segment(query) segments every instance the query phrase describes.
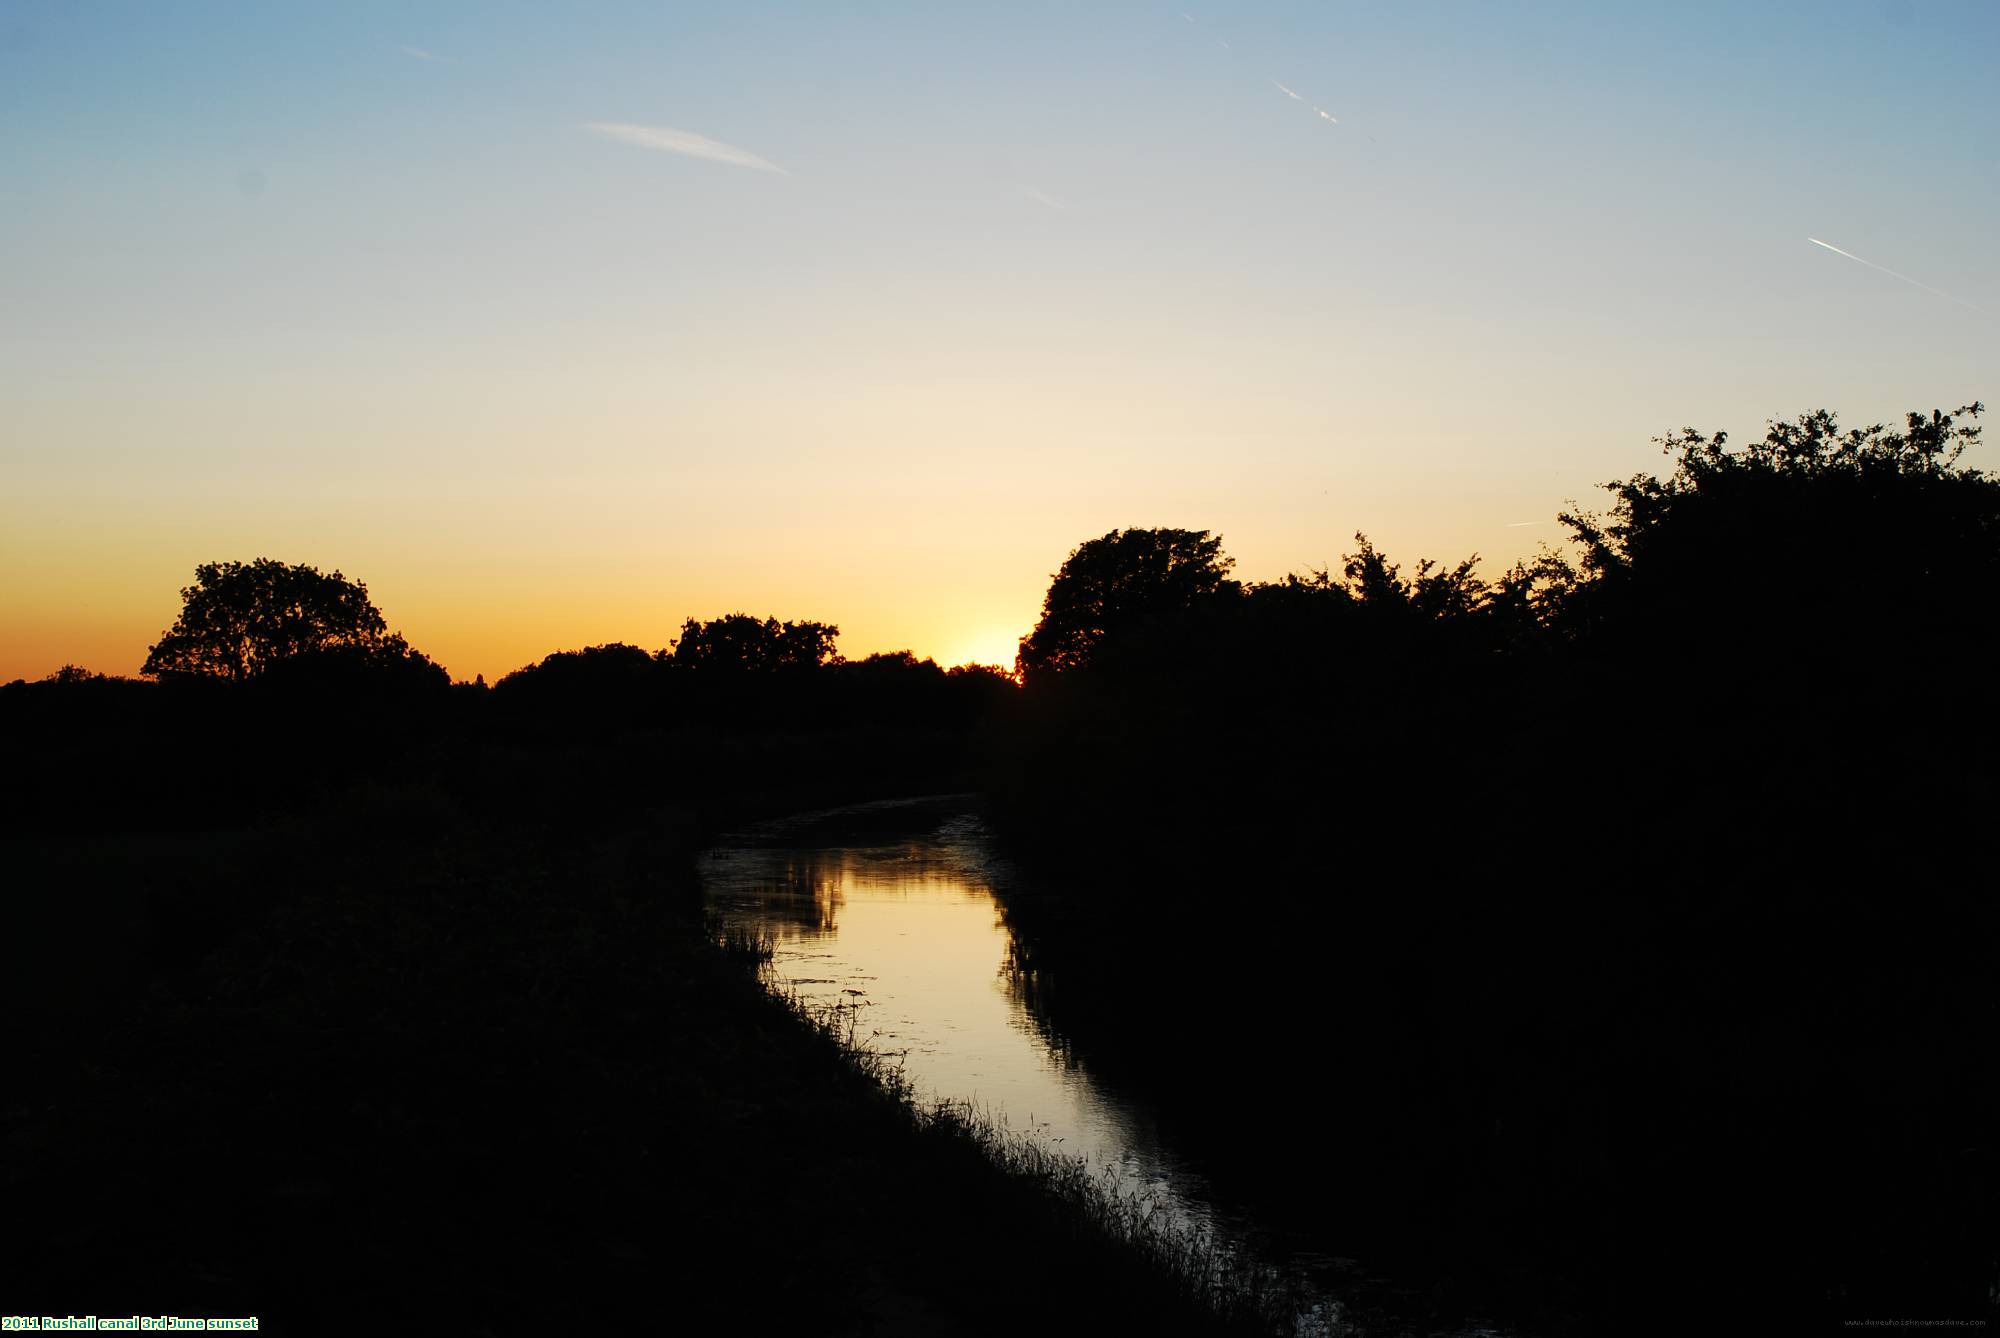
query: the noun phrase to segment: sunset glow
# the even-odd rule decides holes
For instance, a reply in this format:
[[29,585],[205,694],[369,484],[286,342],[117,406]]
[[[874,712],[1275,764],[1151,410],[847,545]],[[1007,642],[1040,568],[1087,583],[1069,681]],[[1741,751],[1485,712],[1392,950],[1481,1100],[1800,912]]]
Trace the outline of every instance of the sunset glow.
[[0,717],[10,1099],[0,1103],[18,1327],[185,1325],[295,1332],[1163,1335],[1178,1338],[1773,1333],[2000,1326],[2000,903],[1989,890],[2000,767],[2000,194],[1997,0],[1133,4],[584,0],[571,4],[3,0],[0,6]]
[[[1753,433],[1776,405],[1827,405],[1856,420],[1993,393],[2000,276],[1990,243],[1995,125],[1975,5],[1893,22],[1874,4],[1806,28],[1774,15],[1607,17],[1559,8],[1505,20],[1476,6],[1430,16],[1254,8],[1227,18],[1121,5],[1038,13],[897,7],[860,17],[801,6],[753,24],[728,5],[602,10],[588,23],[467,6],[327,8],[313,25],[234,6],[98,11],[30,4],[0,22],[0,245],[12,259],[0,312],[1,678],[42,676],[65,662],[134,673],[197,562],[269,556],[363,579],[393,624],[461,678],[498,676],[553,650],[615,640],[664,646],[684,618],[736,610],[838,623],[842,650],[1007,662],[1067,552],[1115,526],[1179,525],[1219,531],[1247,580],[1338,563],[1359,529],[1399,560],[1526,557],[1561,531],[1527,524],[1657,459],[1651,438],[1683,422]],[[1921,94],[1849,93],[1914,61],[1927,70]],[[1901,204],[1913,165],[1938,197],[1934,208]]]

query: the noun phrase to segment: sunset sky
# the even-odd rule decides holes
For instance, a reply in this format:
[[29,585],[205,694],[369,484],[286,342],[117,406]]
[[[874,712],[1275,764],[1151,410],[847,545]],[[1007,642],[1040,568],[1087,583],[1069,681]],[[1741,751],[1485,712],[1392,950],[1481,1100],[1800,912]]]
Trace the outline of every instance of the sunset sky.
[[1074,545],[1118,526],[1214,529],[1249,580],[1337,563],[1361,528],[1394,557],[1515,559],[1558,537],[1553,513],[1607,479],[1663,464],[1652,438],[1682,424],[1754,436],[1767,418],[1824,406],[1857,423],[2000,396],[2000,5],[1977,3],[1601,4],[900,5],[0,3],[0,681],[77,664],[134,674],[200,561],[270,556],[364,579],[392,625],[461,678],[497,676],[554,650],[618,640],[663,647],[684,619],[741,611],[839,623],[846,654],[905,648],[946,661],[1010,661],[1053,572]]

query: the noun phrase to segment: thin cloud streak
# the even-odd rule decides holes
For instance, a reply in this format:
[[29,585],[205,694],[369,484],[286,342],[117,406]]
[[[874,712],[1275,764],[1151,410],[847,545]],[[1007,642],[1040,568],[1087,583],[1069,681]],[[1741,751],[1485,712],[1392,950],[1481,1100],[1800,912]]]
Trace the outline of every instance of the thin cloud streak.
[[1033,186],[1023,185],[1019,188],[1028,197],[1039,202],[1048,207],[1060,211],[1067,211],[1070,206],[1066,203]]
[[1291,100],[1303,102],[1322,119],[1330,123],[1338,124],[1338,118],[1316,105],[1309,102],[1296,92],[1281,82],[1274,79],[1271,81],[1275,87]]
[[1816,245],[1931,293],[1953,303],[1982,314],[1986,314],[1982,309],[1971,303],[1900,273],[1860,257],[1824,241],[1808,236],[1806,240]]
[[398,48],[401,53],[421,61],[436,63],[456,63],[456,58],[439,55],[423,49],[405,45]]
[[[1274,78],[1269,82],[1289,99],[1305,103],[1318,117],[1331,124],[1340,124],[1339,118],[1322,108],[1307,101],[1303,96],[1280,81]],[[1234,50],[1227,40],[1218,39],[1219,48],[1226,50]],[[1181,16],[1190,23],[1196,23],[1194,16],[1184,11]]]
[[591,122],[582,126],[589,131],[638,147],[786,175],[785,169],[753,152],[687,131],[669,127],[619,123]]

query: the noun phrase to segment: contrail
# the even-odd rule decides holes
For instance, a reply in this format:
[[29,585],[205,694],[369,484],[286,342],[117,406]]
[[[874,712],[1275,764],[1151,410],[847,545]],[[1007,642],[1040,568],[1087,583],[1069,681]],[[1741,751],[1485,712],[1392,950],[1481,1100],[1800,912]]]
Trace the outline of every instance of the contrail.
[[[1304,103],[1321,119],[1331,124],[1340,124],[1339,118],[1317,105],[1310,102],[1300,94],[1273,77],[1270,81],[1287,99]],[[1182,10],[1182,17],[1192,24],[1197,22],[1196,16]],[[1218,39],[1218,45],[1225,50],[1233,50],[1230,43],[1225,40]]]
[[640,147],[787,175],[783,168],[753,152],[687,131],[670,127],[593,122],[582,125],[587,130]]
[[1953,303],[1985,315],[1983,310],[1971,303],[1923,283],[1908,276],[1860,257],[1819,239],[1808,236],[1807,240],[1816,245],[1931,293]]
[[1339,119],[1316,105],[1309,102],[1296,92],[1274,78],[1271,82],[1275,87],[1290,99],[1306,103],[1319,117],[1328,122],[1337,124]]

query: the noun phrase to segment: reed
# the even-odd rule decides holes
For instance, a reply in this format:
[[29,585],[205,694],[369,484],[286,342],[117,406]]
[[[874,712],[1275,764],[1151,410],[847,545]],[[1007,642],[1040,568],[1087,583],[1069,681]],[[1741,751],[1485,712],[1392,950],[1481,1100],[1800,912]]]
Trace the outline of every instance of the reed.
[[1244,1245],[1216,1228],[1175,1213],[1160,1191],[1135,1185],[1115,1167],[1096,1165],[965,1100],[921,1094],[904,1069],[905,1052],[876,1047],[880,1034],[865,1028],[864,1002],[808,1000],[766,972],[765,984],[795,1015],[837,1047],[849,1064],[870,1078],[897,1107],[916,1137],[936,1147],[971,1152],[999,1171],[1006,1180],[1042,1201],[1069,1236],[1109,1246],[1148,1274],[1157,1296],[1168,1296],[1224,1333],[1291,1335],[1295,1338],[1334,1338],[1359,1332],[1343,1320],[1339,1304],[1315,1291],[1301,1278],[1260,1259]]

